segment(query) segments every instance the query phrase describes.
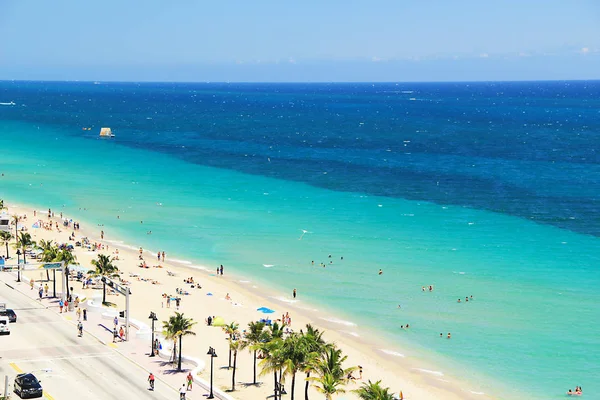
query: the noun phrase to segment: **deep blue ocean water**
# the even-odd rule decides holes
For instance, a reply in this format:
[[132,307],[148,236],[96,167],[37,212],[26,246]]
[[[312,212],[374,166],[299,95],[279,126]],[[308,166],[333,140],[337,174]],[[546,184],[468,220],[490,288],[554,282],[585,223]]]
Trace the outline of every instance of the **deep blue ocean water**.
[[[284,296],[295,286],[312,307],[322,304],[339,313],[335,319],[376,327],[408,357],[439,358],[446,374],[472,380],[474,390],[493,391],[493,384],[483,384],[486,377],[525,390],[534,398],[559,398],[569,386],[582,385],[588,393],[600,392],[600,313],[597,309],[600,253],[600,82],[317,84],[183,84],[0,82],[0,146],[2,150],[0,196],[69,212],[105,226],[105,231],[128,243],[163,250],[205,266],[223,263],[240,275],[279,287]],[[117,136],[110,141],[97,138],[101,126],[110,126]],[[439,332],[453,331],[452,343],[438,341]],[[455,298],[473,294],[476,302],[458,305]],[[435,284],[434,293],[421,293],[421,285]],[[398,330],[398,325],[411,322],[411,331]],[[354,325],[340,323],[340,329],[352,330]],[[384,268],[384,280],[375,272]]]

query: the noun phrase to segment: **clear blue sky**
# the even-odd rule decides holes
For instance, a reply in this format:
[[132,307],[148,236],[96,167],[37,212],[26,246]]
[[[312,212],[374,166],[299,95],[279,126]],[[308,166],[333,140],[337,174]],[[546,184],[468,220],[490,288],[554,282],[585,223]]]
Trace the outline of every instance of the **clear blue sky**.
[[100,0],[0,0],[0,79],[203,81],[437,81],[460,80],[600,79],[600,0],[340,0],[267,1],[255,0]]

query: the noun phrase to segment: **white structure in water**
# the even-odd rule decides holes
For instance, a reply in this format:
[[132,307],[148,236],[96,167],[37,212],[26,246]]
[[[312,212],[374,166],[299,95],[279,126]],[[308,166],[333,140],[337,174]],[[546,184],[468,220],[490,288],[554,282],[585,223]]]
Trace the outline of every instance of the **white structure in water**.
[[100,133],[100,137],[109,137],[111,138],[116,136],[112,133],[111,128],[106,127],[102,127]]

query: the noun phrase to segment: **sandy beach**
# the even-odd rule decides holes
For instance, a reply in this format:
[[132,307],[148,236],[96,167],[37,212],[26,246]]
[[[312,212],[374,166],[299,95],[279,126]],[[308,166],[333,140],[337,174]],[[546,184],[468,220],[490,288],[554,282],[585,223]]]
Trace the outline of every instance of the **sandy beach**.
[[[226,323],[237,322],[242,330],[247,328],[247,323],[263,317],[256,309],[263,306],[276,310],[269,318],[276,320],[288,311],[292,321],[291,328],[297,332],[309,323],[325,331],[324,340],[336,343],[348,357],[346,367],[362,365],[362,378],[349,383],[346,387],[347,393],[337,398],[358,399],[352,390],[357,389],[362,382],[381,380],[397,397],[401,390],[405,399],[489,399],[493,397],[472,392],[457,380],[438,374],[433,366],[425,367],[423,361],[403,356],[404,352],[392,343],[386,343],[376,337],[376,327],[370,332],[366,330],[347,326],[311,316],[311,307],[318,307],[299,293],[295,301],[291,293],[281,299],[272,288],[231,272],[235,267],[226,265],[223,276],[215,275],[218,265],[206,265],[200,260],[194,260],[194,265],[205,265],[205,270],[188,267],[167,249],[143,249],[143,258],[149,268],[140,268],[139,251],[135,243],[118,243],[120,238],[111,236],[111,231],[104,232],[104,239],[99,238],[103,227],[92,221],[80,220],[78,215],[64,215],[81,223],[81,229],[75,232],[76,238],[87,237],[92,243],[96,242],[105,246],[105,250],[95,251],[76,246],[74,252],[81,267],[92,269],[91,261],[100,253],[119,258],[113,262],[121,272],[121,278],[130,282],[131,296],[131,317],[147,322],[149,311],[156,311],[160,324],[176,311],[175,303],[168,308],[162,293],[176,295],[176,288],[182,288],[191,294],[182,296],[180,311],[198,323],[194,328],[195,336],[185,337],[183,344],[183,354],[211,362],[206,353],[209,346],[214,347],[219,355],[215,365],[215,384],[225,391],[231,387],[231,370],[227,370],[228,341],[221,328],[207,326],[205,320],[209,315],[223,317]],[[11,204],[5,200],[8,215],[28,216],[24,224],[34,241],[51,240],[57,243],[67,243],[73,229],[64,228],[58,214],[51,219],[54,225],[58,222],[60,230],[32,229],[32,224],[38,220],[50,222],[41,204],[36,207]],[[244,385],[252,382],[252,356],[248,351],[239,353],[236,390],[231,396],[241,399],[263,399],[273,394],[270,376],[259,377],[262,385]],[[303,375],[298,373],[296,385],[296,398],[303,398]],[[107,300],[117,304],[120,311],[124,306],[124,299],[116,295],[107,295]],[[83,289],[79,286],[76,291],[88,293],[90,298],[102,293],[93,289]],[[201,288],[192,288],[183,281],[191,277]],[[157,260],[157,251],[165,251],[165,262]],[[323,397],[311,388],[311,399]],[[27,272],[38,281],[40,272]],[[386,354],[380,349],[394,349],[395,354]],[[205,379],[209,379],[207,370],[200,374]],[[34,218],[34,209],[39,211]],[[78,281],[70,285],[81,285]],[[14,248],[10,251],[14,258]]]

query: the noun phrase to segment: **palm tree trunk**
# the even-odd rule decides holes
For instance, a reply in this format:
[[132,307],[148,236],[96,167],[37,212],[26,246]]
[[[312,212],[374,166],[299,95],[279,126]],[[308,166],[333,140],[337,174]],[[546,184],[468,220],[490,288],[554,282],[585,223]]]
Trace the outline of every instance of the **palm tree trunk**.
[[305,400],[309,400],[308,392],[309,388],[309,382],[308,378],[310,377],[310,372],[308,372],[307,371],[306,376],[305,391]]
[[235,351],[233,357],[233,364],[232,383],[232,387],[231,392],[235,391],[235,379],[236,369],[237,355],[237,351]]
[[5,242],[6,248],[6,255],[7,259],[10,258],[9,255],[9,246],[8,242],[9,241]]
[[229,350],[229,354],[228,369],[232,368],[231,367],[232,355],[231,347]]
[[294,372],[292,376],[291,387],[291,400],[294,400],[294,396],[295,380],[296,375]]
[[23,263],[26,264],[26,259],[25,248],[23,248]]
[[66,293],[68,299],[70,294],[69,287],[69,271],[68,267],[65,267],[65,271],[66,279],[65,277],[66,283]]
[[50,281],[49,272],[48,268],[47,270],[46,268],[47,281]]
[[182,355],[182,338],[180,335],[179,340],[179,347],[178,364],[178,371],[181,371]]
[[102,302],[103,304],[106,303],[106,285],[103,281],[103,300]]
[[274,400],[278,400],[277,382],[277,371],[274,371]]
[[257,385],[256,384],[256,362],[257,350],[254,350],[254,364],[253,369],[254,373],[253,384]]

